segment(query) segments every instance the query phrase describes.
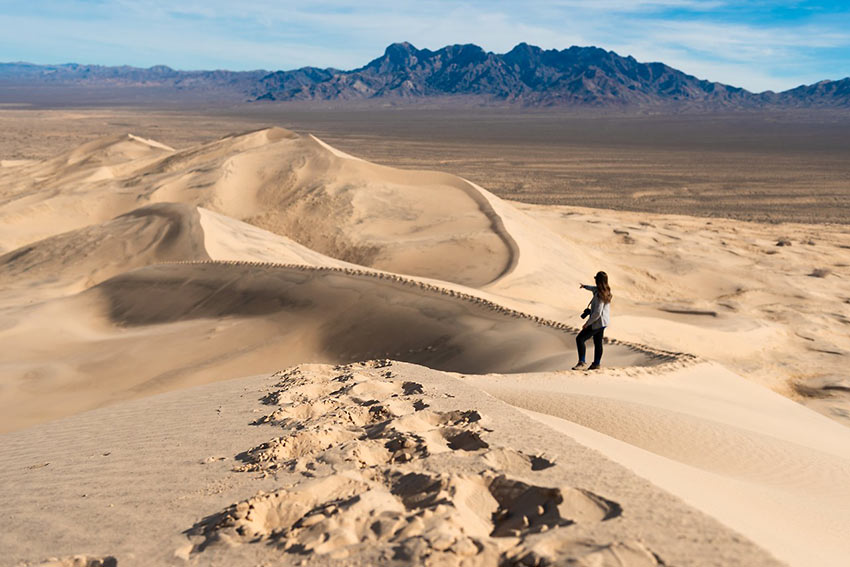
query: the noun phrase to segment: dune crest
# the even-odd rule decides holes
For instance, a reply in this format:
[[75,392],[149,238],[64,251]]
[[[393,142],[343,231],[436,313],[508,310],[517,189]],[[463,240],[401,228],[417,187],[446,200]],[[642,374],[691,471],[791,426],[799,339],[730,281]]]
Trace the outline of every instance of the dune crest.
[[[574,327],[511,309],[476,296],[391,274],[349,268],[215,261],[151,265],[117,275],[81,293],[32,306],[4,318],[0,338],[17,347],[0,361],[16,373],[8,382],[15,395],[0,396],[6,428],[89,409],[104,403],[232,377],[234,372],[258,373],[302,361],[343,363],[373,358],[392,358],[459,373],[522,372],[567,368],[572,362]],[[691,357],[612,340],[606,355],[612,364],[649,369],[664,364],[688,364]],[[47,354],[37,345],[42,321],[56,319],[52,328],[64,338]],[[55,382],[51,391],[27,392],[28,376],[39,376],[42,383]]]
[[[292,239],[316,251],[341,260],[382,269],[479,286],[495,280],[511,270],[518,250],[486,198],[466,181],[448,174],[419,171],[403,171],[341,156],[337,151],[315,138],[298,135],[277,127],[237,135],[179,151],[131,135],[92,142],[61,156],[26,168],[29,179],[0,192],[9,200],[0,212],[4,224],[3,241],[23,245],[61,230],[68,230],[103,221],[148,203],[175,202],[204,207]],[[80,213],[68,216],[68,208]]]
[[41,297],[48,293],[59,296],[84,290],[120,273],[151,264],[187,259],[202,260],[208,259],[198,211],[194,207],[173,203],[161,203],[137,209],[106,222],[71,231],[36,242],[0,256],[0,278],[5,294],[15,290],[32,298],[36,296],[33,292],[37,291]]

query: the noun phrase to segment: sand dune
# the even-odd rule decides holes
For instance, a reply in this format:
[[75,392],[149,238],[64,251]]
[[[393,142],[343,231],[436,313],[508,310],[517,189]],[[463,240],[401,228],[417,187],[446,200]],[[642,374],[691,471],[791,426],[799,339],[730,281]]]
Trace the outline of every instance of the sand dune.
[[483,565],[563,564],[608,567],[672,565],[777,566],[778,562],[738,534],[563,434],[545,428],[499,401],[447,374],[407,364],[376,361],[345,366],[303,365],[268,375],[202,386],[115,405],[2,436],[0,460],[15,466],[0,468],[0,499],[17,522],[0,532],[0,543],[10,564],[55,556],[54,565],[72,565],[72,556],[115,557],[120,565],[213,564],[217,565],[300,564]]
[[[2,165],[0,178],[0,424],[3,458],[1,500],[17,515],[31,502],[61,501],[61,515],[46,505],[0,534],[16,563],[68,565],[113,557],[130,564],[185,562],[316,564],[393,562],[406,565],[774,565],[770,553],[795,566],[843,565],[850,512],[850,439],[845,428],[754,383],[794,396],[789,375],[817,347],[832,377],[846,353],[844,234],[821,230],[826,247],[776,245],[779,235],[764,226],[644,216],[563,208],[518,207],[457,176],[380,167],[339,151],[316,138],[270,127],[179,150],[131,135],[98,140],[49,160]],[[590,374],[565,371],[574,363],[577,314],[590,296],[578,287],[603,267],[615,283],[615,321],[608,333],[603,370]],[[118,509],[116,529],[94,529],[107,502],[97,494],[110,494]],[[109,475],[79,455],[107,455],[127,451]],[[178,474],[180,488],[160,497],[163,480]],[[148,481],[132,482],[147,462],[157,470]],[[80,504],[75,485],[90,486],[93,498]],[[241,397],[250,390],[268,411]],[[188,449],[188,460],[165,461]]]
[[[292,264],[301,264],[309,266],[340,267],[354,268],[359,266],[329,257],[304,246],[287,237],[275,234],[252,225],[199,207],[198,212],[204,237],[204,246],[211,259],[220,260]],[[183,258],[190,261],[193,258]]]
[[[131,135],[100,140],[28,168],[29,179],[2,187],[9,200],[0,210],[4,229],[19,234],[15,220],[26,219],[26,231],[54,234],[76,224],[81,227],[26,244],[2,256],[5,302],[14,307],[3,314],[2,337],[11,348],[0,354],[0,365],[11,377],[5,399],[4,427],[14,427],[131,397],[306,361],[342,362],[384,356],[462,372],[504,372],[569,367],[573,328],[553,322],[545,325],[539,315],[551,301],[563,302],[561,288],[578,281],[581,254],[568,254],[576,261],[563,263],[561,239],[481,188],[448,174],[394,170],[350,157],[315,139],[273,127],[178,151]],[[612,364],[650,365],[676,358],[667,353],[613,342],[608,353]],[[165,262],[209,259],[270,262],[279,267],[207,265],[137,268]],[[38,337],[49,320],[57,342],[46,349]],[[348,252],[368,239],[371,259]],[[394,270],[372,272],[341,258]],[[430,276],[418,281],[397,277],[395,271]],[[304,272],[291,264],[338,270]],[[61,403],[41,403],[43,396],[65,400]],[[88,224],[109,212],[118,217]],[[576,296],[564,301],[579,310]]]
[[120,186],[115,180],[171,153],[171,148],[131,135],[124,135],[94,141],[52,159],[28,164],[18,167],[0,169],[0,205],[2,212],[0,219],[0,251],[6,251],[63,232],[105,221],[145,204]]
[[[300,264],[316,266],[355,267],[350,264],[322,255],[289,239],[208,210],[180,203],[158,203],[136,209],[108,221],[65,232],[21,247],[0,256],[2,294],[25,294],[28,301],[62,296],[82,291],[111,277],[136,268],[164,262],[216,260],[236,260]],[[7,298],[6,303],[15,303]]]
[[718,362],[742,376],[782,394],[815,406],[826,415],[850,425],[850,396],[846,395],[847,357],[850,352],[850,287],[846,284],[850,275],[850,234],[845,227],[830,225],[764,224],[680,216],[614,213],[567,207],[520,207],[576,246],[597,258],[617,282],[617,336],[673,350],[693,353]]
[[113,137],[108,137],[84,144],[47,162],[58,168],[96,168],[121,165],[133,160],[155,157],[174,152],[173,148],[155,141],[130,134]]
[[167,261],[208,259],[198,212],[194,207],[173,203],[151,205],[138,209],[107,222],[75,230],[35,242],[0,256],[0,280],[4,293],[14,292],[25,293],[30,300],[45,294],[64,295],[83,290],[111,277],[134,268]]
[[[303,361],[342,363],[373,358],[389,358],[413,362],[444,370],[475,373],[514,372],[562,368],[571,364],[574,329],[516,312],[472,296],[392,275],[340,268],[324,269],[295,266],[215,262],[155,265],[115,276],[74,297],[56,299],[5,315],[0,337],[9,348],[0,360],[8,379],[1,399],[4,429],[76,412],[119,400],[232,377],[239,372],[257,373]],[[606,355],[613,365],[652,366],[678,359],[673,355],[629,345],[610,344]],[[43,328],[48,320],[57,339],[45,350]],[[42,387],[30,388],[35,379]]]
[[765,389],[753,385],[714,364],[704,364],[636,380],[610,373],[604,377],[563,379],[563,375],[536,375],[520,379],[494,376],[467,378],[471,383],[520,408],[530,410],[545,423],[574,436],[704,510],[769,549],[791,564],[842,565],[846,559],[846,534],[850,528],[850,430]]
[[516,245],[485,197],[469,183],[449,174],[395,170],[342,156],[314,138],[299,136],[278,127],[235,136],[178,152],[132,137],[92,142],[68,154],[26,169],[28,179],[0,193],[7,201],[3,209],[4,241],[21,245],[54,232],[58,225],[65,230],[100,222],[151,202],[179,202],[201,206],[290,238],[310,248],[334,258],[396,272],[427,276],[472,285],[483,285],[510,271],[515,262]]

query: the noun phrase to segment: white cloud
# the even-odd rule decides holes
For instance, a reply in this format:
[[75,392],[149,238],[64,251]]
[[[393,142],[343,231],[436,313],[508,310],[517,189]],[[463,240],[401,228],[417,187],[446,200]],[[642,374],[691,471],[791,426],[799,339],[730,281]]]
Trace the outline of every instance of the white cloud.
[[[377,0],[322,0],[315,2],[281,2],[273,0],[245,0],[239,4],[224,0],[117,0],[99,3],[52,0],[17,3],[0,13],[0,49],[26,60],[26,53],[36,53],[42,62],[76,61],[146,65],[162,63],[181,68],[207,68],[211,67],[287,69],[306,65],[357,68],[380,54],[388,43],[407,40],[420,48],[436,49],[453,43],[475,43],[491,51],[505,52],[521,41],[558,50],[574,45],[595,45],[646,61],[661,61],[697,76],[758,90],[790,88],[815,76],[850,73],[850,16],[820,15],[799,23],[737,20],[727,14],[739,4],[714,0],[531,0],[521,3],[502,0],[455,2],[447,0],[420,2]],[[830,67],[824,62],[828,51],[838,65]]]

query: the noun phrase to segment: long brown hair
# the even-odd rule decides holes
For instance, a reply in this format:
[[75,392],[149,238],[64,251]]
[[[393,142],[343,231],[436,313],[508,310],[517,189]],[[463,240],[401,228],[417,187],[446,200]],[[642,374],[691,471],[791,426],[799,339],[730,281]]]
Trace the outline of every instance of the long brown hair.
[[611,289],[608,282],[608,276],[604,271],[600,271],[595,276],[595,280],[597,287],[597,294],[604,303],[610,303],[613,297]]

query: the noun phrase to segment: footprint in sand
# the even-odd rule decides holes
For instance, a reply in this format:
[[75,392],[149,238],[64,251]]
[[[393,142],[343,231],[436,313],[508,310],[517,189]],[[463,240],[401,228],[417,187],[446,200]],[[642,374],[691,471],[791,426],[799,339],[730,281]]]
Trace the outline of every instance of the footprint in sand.
[[[286,553],[326,555],[339,560],[353,554],[380,562],[395,560],[418,564],[481,566],[510,565],[626,565],[632,567],[658,564],[654,555],[637,542],[590,541],[571,537],[570,525],[608,521],[623,514],[619,504],[582,488],[541,486],[510,474],[527,475],[556,465],[549,458],[494,446],[484,439],[481,414],[474,410],[435,411],[419,406],[412,398],[425,393],[420,383],[395,381],[384,363],[357,368],[347,364],[310,382],[297,370],[289,371],[278,386],[282,405],[263,422],[289,429],[288,435],[278,437],[238,456],[247,463],[238,470],[309,470],[309,475],[273,493],[260,493],[196,524],[187,534],[198,537],[193,554],[219,542],[230,545],[267,541]],[[429,463],[440,454],[450,454],[461,470],[481,472],[434,472]],[[301,396],[305,391],[324,392],[312,400]]]
[[269,541],[286,553],[313,553],[339,559],[351,554],[361,555],[367,547],[386,556],[419,564],[428,559],[442,565],[621,565],[611,562],[622,554],[637,558],[624,565],[658,565],[651,553],[636,542],[599,542],[571,539],[566,529],[574,523],[604,521],[620,514],[619,505],[587,491],[536,486],[509,477],[451,473],[409,472],[388,468],[383,474],[369,479],[356,471],[319,478],[305,479],[290,488],[270,493],[260,493],[196,524],[188,533],[203,538],[193,551],[198,552],[215,543],[235,544]]

